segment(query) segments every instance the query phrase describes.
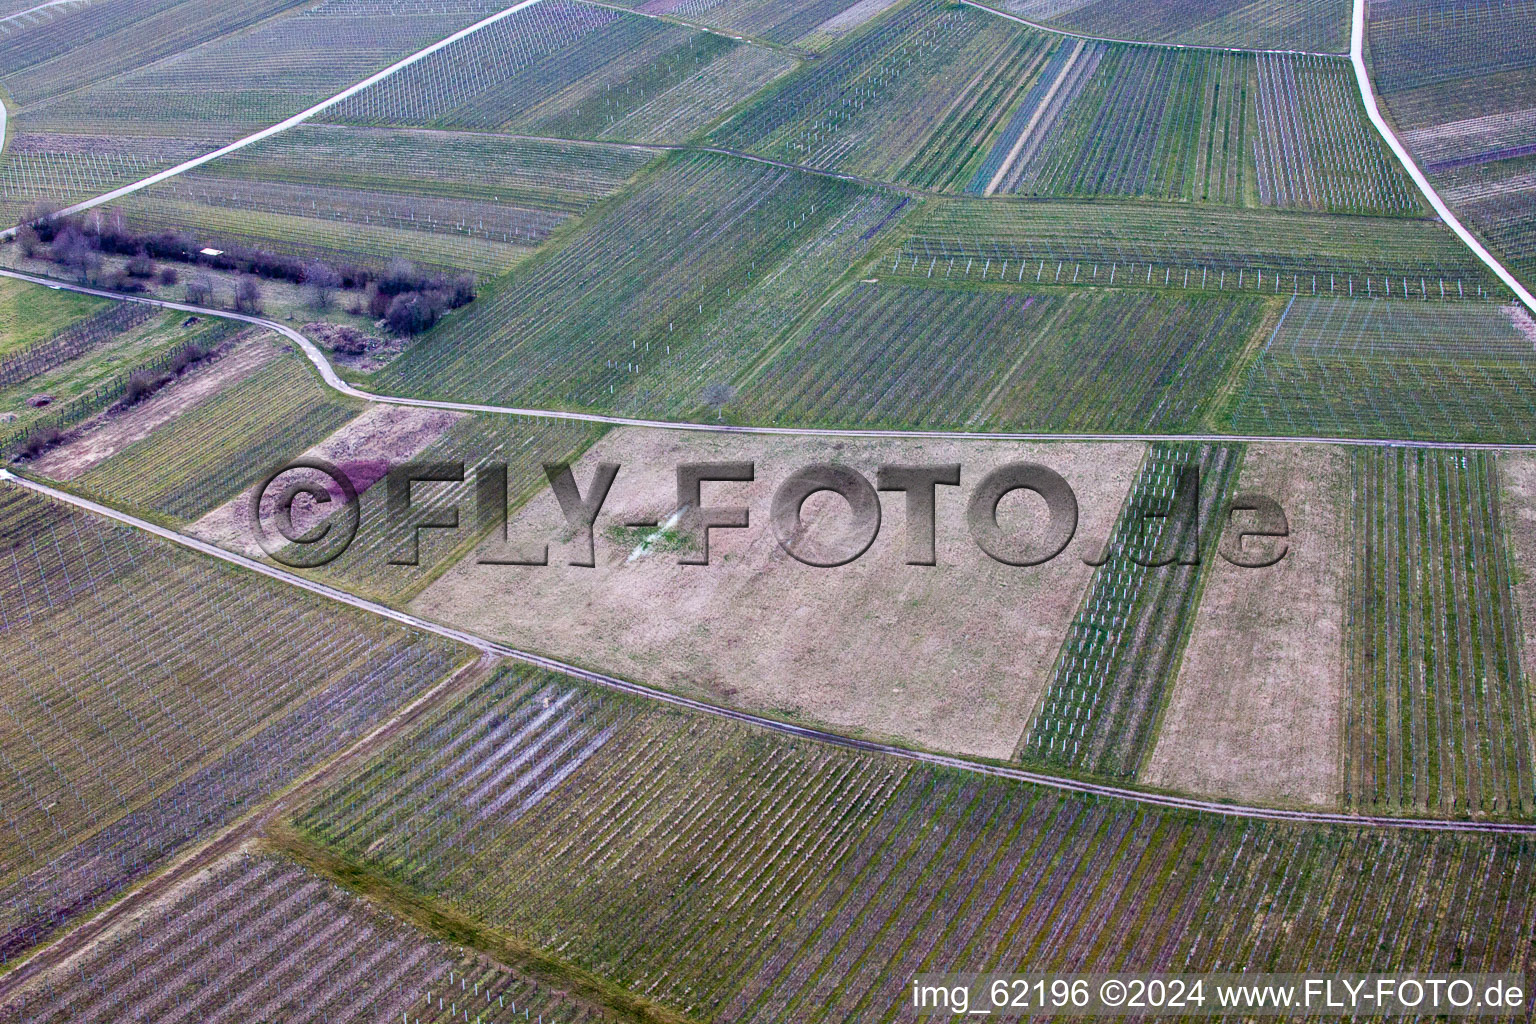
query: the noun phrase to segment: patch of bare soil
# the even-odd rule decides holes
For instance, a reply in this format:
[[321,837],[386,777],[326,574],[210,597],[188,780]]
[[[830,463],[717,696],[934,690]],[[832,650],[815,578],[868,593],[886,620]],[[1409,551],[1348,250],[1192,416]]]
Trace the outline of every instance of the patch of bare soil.
[[1343,619],[1351,548],[1347,453],[1336,447],[1281,444],[1249,448],[1237,488],[1275,497],[1286,511],[1290,530],[1288,554],[1278,565],[1260,569],[1240,568],[1218,558],[1210,570],[1189,643],[1151,756],[1140,777],[1144,783],[1204,795],[1270,803],[1334,807],[1340,799],[1340,713],[1345,685]]
[[[360,495],[384,477],[392,465],[410,459],[441,437],[464,414],[443,410],[381,404],[374,404],[301,456],[329,461],[345,474]],[[254,541],[248,514],[252,495],[247,491],[203,516],[187,530],[192,535],[250,557],[261,557],[261,550]],[[326,487],[335,504],[322,509],[303,496],[294,501],[294,528],[301,532],[311,528],[334,510],[343,498],[339,487],[321,475],[295,471],[293,479],[309,475]],[[262,520],[266,522],[276,498],[276,487],[266,495]],[[281,482],[289,482],[287,473]]]
[[257,336],[237,343],[221,355],[200,364],[139,403],[128,408],[103,412],[70,431],[61,442],[32,463],[30,467],[56,480],[70,481],[230,386],[250,376],[283,350],[268,336]]
[[[508,547],[496,536],[413,601],[414,612],[584,665],[709,699],[942,750],[1007,758],[1039,696],[1090,576],[1076,543],[1046,565],[1026,568],[998,564],[977,548],[965,524],[966,501],[988,470],[1011,461],[1038,461],[1060,472],[1075,489],[1080,508],[1078,538],[1108,536],[1143,453],[1142,444],[1046,444],[728,436],[627,428],[606,436],[576,465],[576,478],[585,495],[598,462],[622,464],[596,529],[596,568],[571,567],[563,517],[551,492],[543,491],[511,518]],[[937,566],[907,566],[905,497],[897,491],[881,494],[882,526],[869,552],[845,567],[819,568],[798,563],[781,549],[770,526],[771,495],[793,471],[820,462],[843,463],[874,482],[877,466],[890,463],[962,463],[962,486],[937,489]],[[684,461],[752,460],[757,472],[752,483],[705,483],[704,505],[748,507],[750,527],[711,531],[708,566],[678,564],[687,543],[665,525],[677,507],[675,466]],[[804,503],[804,522],[813,540],[831,541],[851,519],[843,499],[823,492]],[[1017,493],[1003,500],[999,515],[1007,531],[1026,534],[1043,520],[1043,501]],[[549,541],[547,567],[478,564],[480,557],[499,557]],[[661,521],[657,528],[625,528],[639,516]]]
[[835,35],[849,32],[865,23],[895,4],[896,0],[860,0],[817,26],[816,31]]
[[1518,303],[1512,302],[1503,308],[1515,329],[1531,344],[1536,348],[1536,322],[1525,308]]
[[319,321],[304,324],[303,333],[328,350],[333,361],[338,365],[364,373],[371,373],[384,367],[403,351],[404,339],[397,337],[381,337],[367,334],[351,326]]
[[1512,582],[1522,630],[1520,653],[1525,671],[1529,674],[1536,670],[1536,455],[1521,453],[1504,453],[1497,457],[1501,522],[1513,564]]

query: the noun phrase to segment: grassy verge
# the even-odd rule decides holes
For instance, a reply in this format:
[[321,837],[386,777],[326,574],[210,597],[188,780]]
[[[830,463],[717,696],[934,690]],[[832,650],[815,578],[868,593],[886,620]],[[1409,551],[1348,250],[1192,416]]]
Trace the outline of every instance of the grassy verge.
[[566,992],[568,997],[625,1021],[640,1024],[691,1024],[691,1018],[631,993],[620,986],[554,956],[513,935],[467,917],[412,892],[377,871],[326,850],[287,820],[269,827],[263,845],[294,860],[323,877],[362,896],[436,938],[481,952],[537,981]]

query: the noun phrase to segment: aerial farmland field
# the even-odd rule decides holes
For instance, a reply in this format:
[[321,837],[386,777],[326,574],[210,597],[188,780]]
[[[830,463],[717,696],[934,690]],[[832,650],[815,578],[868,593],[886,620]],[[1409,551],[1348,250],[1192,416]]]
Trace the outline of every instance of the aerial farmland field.
[[1140,41],[1226,48],[1255,48],[1264,50],[1344,53],[1348,47],[1350,5],[1342,0],[1179,0],[1157,4],[1141,4],[1118,0],[1002,0],[991,5],[1019,16],[1075,32]]
[[1403,137],[1454,209],[1463,214],[1477,233],[1506,258],[1527,285],[1536,277],[1536,251],[1532,251],[1536,220],[1532,215],[1530,159],[1536,139],[1531,133],[1530,114],[1532,90],[1536,82],[1536,58],[1524,43],[1536,21],[1536,8],[1527,3],[1464,5],[1433,3],[1394,3],[1373,7],[1369,27],[1372,61],[1386,108]]
[[1536,0],[4,0],[0,3],[0,1024],[934,1024],[965,1020],[1531,1020],[1536,966]]

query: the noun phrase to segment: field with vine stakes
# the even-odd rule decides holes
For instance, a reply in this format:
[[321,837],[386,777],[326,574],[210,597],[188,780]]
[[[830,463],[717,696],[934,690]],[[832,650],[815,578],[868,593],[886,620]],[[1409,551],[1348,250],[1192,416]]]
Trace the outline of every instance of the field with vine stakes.
[[616,5],[711,27],[782,45],[800,43],[818,28],[859,4],[856,0],[617,0]]
[[33,204],[43,202],[67,205],[99,195],[143,178],[168,165],[199,155],[206,147],[190,140],[116,138],[45,132],[16,132],[14,123],[8,123],[5,153],[0,159],[0,226],[16,225]]
[[[93,314],[24,347],[12,348],[0,357],[0,390],[28,380],[81,356],[98,346],[108,343],[120,334],[154,318],[157,314],[151,307],[115,302]],[[7,332],[8,342],[12,336]]]
[[1520,623],[1511,589],[1511,566],[1501,522],[1497,458],[1488,452],[1394,449],[1356,452],[1353,468],[1355,546],[1347,636],[1349,692],[1346,713],[1346,795],[1350,806],[1383,812],[1530,816],[1536,808],[1528,669],[1520,663]]
[[567,215],[581,214],[595,202],[622,188],[656,156],[652,150],[625,146],[417,129],[381,129],[306,123],[215,161],[198,173],[226,179],[357,190],[471,201]]
[[305,360],[296,356],[279,359],[178,417],[91,469],[77,480],[82,488],[111,502],[184,522],[193,520],[258,482],[267,472],[326,436],[360,412],[362,402],[340,396],[323,385]]
[[1528,286],[1536,282],[1536,181],[1536,122],[1529,99],[1536,84],[1536,61],[1526,44],[1536,26],[1536,3],[1505,1],[1461,6],[1434,2],[1378,4],[1371,8],[1369,28],[1375,81],[1389,116],[1404,130],[1403,138],[1446,201]]
[[656,155],[653,151],[623,146],[532,140],[440,131],[381,129],[306,124],[129,197],[116,206],[145,231],[184,226],[218,244],[240,241],[260,249],[311,255],[341,264],[365,258],[378,265],[397,255],[444,269],[465,269],[488,275],[502,274],[563,224],[628,183]]
[[0,489],[0,557],[8,567],[0,587],[0,642],[11,681],[0,704],[0,964],[113,897],[190,842],[236,817],[450,670],[465,654],[447,643],[187,553],[130,528],[118,526],[12,487]]
[[379,386],[434,397],[662,413],[696,409],[708,385],[728,379],[843,274],[897,212],[902,200],[844,182],[714,154],[678,154],[646,176],[626,195],[591,212],[575,231],[506,278],[483,288],[477,302],[414,344],[379,375]]
[[[1135,777],[1154,743],[1156,723],[1175,679],[1199,603],[1203,568],[1218,556],[1220,512],[1235,485],[1243,453],[1241,446],[1157,443],[1149,449],[1111,537],[1108,562],[1098,568],[1054,664],[1049,684],[1019,743],[1019,758],[1059,768],[1121,778]],[[1179,518],[1181,474],[1190,466],[1198,470],[1198,519]]]
[[989,138],[1045,61],[1054,42],[1049,37],[974,8],[932,0],[912,0],[841,41],[730,120],[711,136],[717,144],[787,162],[924,185],[943,185],[981,159]]
[[[0,411],[14,417],[0,426],[0,447],[8,447],[34,430],[65,429],[97,413],[124,396],[134,372],[164,370],[187,345],[209,353],[235,342],[242,335],[242,326],[230,321],[204,321],[184,326],[185,313],[164,312],[143,316],[148,307],[112,302],[84,320],[0,359],[0,368],[6,368],[0,386]],[[50,396],[50,403],[35,408],[30,399],[39,394]],[[22,287],[53,295],[68,295],[28,283]]]
[[72,91],[220,39],[302,7],[302,0],[214,0],[202,4],[187,0],[129,0],[123,3],[93,3],[56,8],[49,19],[7,21],[0,39],[0,82],[16,105],[23,108],[47,98]]
[[678,142],[693,136],[794,65],[792,60],[773,51],[711,33],[693,31],[662,21],[568,0],[546,0],[466,37],[324,113],[326,121],[377,126],[413,126],[507,131],[567,138]]
[[[504,673],[319,800],[296,824],[312,842],[392,886],[463,913],[703,1021],[907,1020],[905,980],[920,970],[1139,970],[1280,969],[1303,961],[1320,971],[1354,963],[1368,949],[1378,965],[1507,965],[1528,957],[1534,858],[1528,841],[1498,837],[1314,828],[1203,816],[1077,796],[795,740],[736,724],[643,706],[518,668]],[[520,764],[516,753],[557,722],[586,733],[561,754],[554,739]],[[607,739],[540,799],[531,799],[603,735]],[[507,751],[484,770],[486,751]]]
[[[0,223],[13,224],[33,201],[76,202],[129,183],[291,115],[425,45],[500,8],[493,0],[457,0],[426,6],[390,0],[333,0],[303,9],[293,0],[260,0],[254,4],[191,3],[186,0],[135,0],[122,4],[85,3],[65,8],[45,25],[0,37],[0,82],[20,106],[9,117],[5,155],[0,160]],[[159,26],[160,38],[144,34],[147,26]]]
[[1531,442],[1536,414],[1536,351],[1517,324],[1525,322],[1519,310],[1487,303],[1415,303],[1295,297],[1237,387],[1227,426],[1240,433],[1400,438],[1445,441]]
[[307,7],[264,22],[244,32],[187,49],[97,85],[23,106],[17,116],[18,128],[78,134],[162,136],[220,144],[284,119],[499,8],[492,0],[459,1],[432,12],[402,9],[396,0],[356,3],[346,0]]
[[1264,301],[1251,297],[1108,290],[947,289],[913,284],[858,284],[826,305],[805,329],[739,382],[739,397],[726,410],[740,421],[816,425],[1126,432],[1193,429],[1200,424],[1205,405],[1229,375],[1262,313]]
[[564,219],[558,215],[484,203],[333,188],[318,193],[313,186],[250,182],[184,174],[115,203],[130,228],[147,234],[172,225],[215,247],[242,245],[258,250],[280,252],[335,265],[363,263],[380,268],[397,256],[444,272],[468,271],[485,277],[505,273],[523,259]]
[[466,482],[417,485],[413,488],[414,516],[429,517],[457,507],[461,529],[456,533],[426,530],[418,538],[418,566],[390,564],[390,559],[404,552],[402,544],[408,536],[387,513],[387,488],[381,482],[361,492],[357,535],[342,555],[309,575],[354,593],[393,605],[405,605],[446,566],[467,555],[471,546],[481,539],[475,527],[477,471],[486,463],[506,463],[509,515],[533,494],[547,486],[543,463],[573,462],[602,434],[602,427],[577,421],[482,414],[463,419],[417,457],[419,461],[464,462]]
[[1237,291],[1286,295],[1378,296],[1416,300],[1506,295],[1502,287],[1447,229],[1427,220],[1131,202],[971,202],[933,198],[905,220],[879,271],[885,276],[1085,285],[1089,284]]
[[1319,53],[1346,53],[1349,45],[1350,0],[1180,0],[1152,5],[1134,0],[993,0],[993,5],[1020,16],[1084,34],[1146,42],[1249,49],[1309,51]]
[[1346,213],[1418,215],[1422,209],[1410,182],[1364,117],[1347,61],[1329,58],[1280,54],[1259,55],[1066,40],[1059,43],[1056,56],[968,186],[968,191],[989,194],[997,191],[1039,196],[1133,196]]
[[120,932],[73,963],[27,985],[0,1005],[0,1020],[10,1024],[141,1022],[155,1020],[333,1022],[397,1020],[431,986],[443,987],[456,958],[452,950],[379,913],[357,897],[288,861],[242,852],[229,857],[127,931]]
[[1391,0],[1373,5],[1369,10],[1368,39],[1372,80],[1399,128],[1415,128],[1526,108],[1536,84],[1536,56],[1529,47],[1530,33],[1536,26],[1536,4],[1529,0],[1491,0],[1470,4],[1446,0]]

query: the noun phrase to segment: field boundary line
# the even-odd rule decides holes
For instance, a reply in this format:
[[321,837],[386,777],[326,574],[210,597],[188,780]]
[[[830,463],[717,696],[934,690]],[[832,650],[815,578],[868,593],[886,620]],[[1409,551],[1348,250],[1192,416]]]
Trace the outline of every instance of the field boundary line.
[[1095,42],[1243,54],[1288,54],[1302,56],[1341,58],[1349,56],[1342,52],[1287,49],[1264,49],[1203,44],[1160,42],[1090,35],[1032,20],[992,6],[979,0],[959,0],[963,4],[992,13],[1003,18],[1043,32]]
[[[59,210],[54,216],[61,217],[83,212],[171,178],[280,133],[305,122],[334,106],[477,31],[537,4],[541,0],[519,0],[519,2],[408,55],[369,77],[314,105],[281,121],[212,151],[103,194]],[[11,238],[17,229],[11,227],[0,232],[0,239]]]
[[1056,95],[1076,64],[1088,40],[1078,38],[1073,50],[1037,106],[1035,111],[984,190],[982,196],[992,196],[1031,137]]
[[310,788],[330,782],[336,775],[349,770],[353,761],[371,754],[436,708],[438,701],[461,691],[466,683],[493,670],[498,659],[482,652],[480,656],[455,666],[429,688],[400,707],[362,737],[275,792],[209,838],[177,853],[156,871],[123,892],[113,903],[17,958],[0,978],[0,999],[38,975],[64,966],[77,954],[100,938],[125,919],[159,898],[167,888],[175,886],[222,857],[259,838],[268,824],[289,810]]
[[1114,798],[1152,806],[1232,817],[1320,825],[1536,836],[1536,823],[1374,816],[1244,805],[1096,783],[853,737],[690,698],[527,651],[371,601],[153,523],[92,500],[1,469],[0,480],[154,535],[202,554],[417,629],[460,642],[481,652],[537,667],[583,682],[662,704],[765,729],[793,737],[929,765],[1031,784],[1084,796]]
[[524,975],[553,990],[565,989],[574,1001],[600,1010],[602,1024],[611,1024],[613,1013],[628,1024],[703,1024],[696,1017],[659,1003],[600,974],[569,961],[531,939],[477,918],[431,894],[414,890],[378,868],[323,845],[295,824],[292,816],[273,821],[258,840],[256,845],[302,866],[433,939],[454,944]]
[[87,0],[49,0],[22,11],[0,18],[1,24],[50,8],[68,4],[89,2]]
[[821,54],[786,44],[778,43],[761,37],[742,35],[723,27],[716,27],[666,14],[659,14],[622,6],[602,0],[576,0],[576,2],[607,9],[623,14],[631,14],[672,25],[726,38],[776,52],[780,52],[802,63],[819,58]]
[[1349,58],[1354,69],[1361,96],[1369,118],[1438,216],[1515,295],[1531,312],[1536,313],[1536,297],[1466,227],[1440,196],[1381,112],[1364,59],[1364,41],[1366,25],[1367,0],[1353,0],[1353,9]]
[[1368,438],[1315,435],[1269,435],[1218,433],[1063,433],[770,426],[664,420],[559,410],[437,400],[384,394],[358,388],[339,376],[320,347],[292,327],[259,316],[97,289],[1,268],[0,276],[58,289],[172,310],[239,321],[277,332],[298,345],[328,386],[345,395],[376,403],[467,412],[567,420],[616,426],[715,433],[805,437],[1042,442],[1167,442],[1324,444],[1351,447],[1401,447],[1446,450],[1536,451],[1536,442],[1449,442],[1400,438]]

